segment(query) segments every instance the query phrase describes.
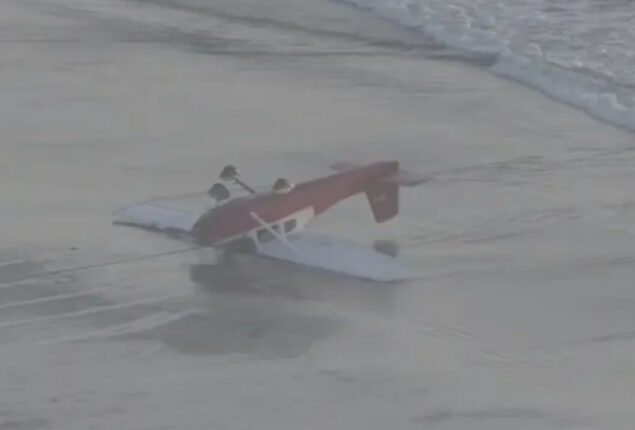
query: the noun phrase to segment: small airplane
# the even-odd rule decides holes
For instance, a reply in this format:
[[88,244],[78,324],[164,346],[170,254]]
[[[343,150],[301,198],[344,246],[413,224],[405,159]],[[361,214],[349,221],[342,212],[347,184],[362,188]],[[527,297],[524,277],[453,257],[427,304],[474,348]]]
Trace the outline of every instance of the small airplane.
[[[220,181],[214,184],[206,194],[216,203],[213,207],[195,209],[171,205],[163,201],[152,201],[133,205],[118,211],[115,223],[129,225],[174,234],[192,241],[199,246],[217,248],[230,252],[246,252],[348,275],[378,281],[398,281],[408,279],[407,270],[392,250],[372,249],[356,244],[302,231],[313,218],[350,196],[365,193],[376,222],[381,223],[393,218],[399,212],[399,186],[416,186],[428,179],[424,176],[416,175],[400,169],[397,160],[361,165],[345,162],[331,165],[337,173],[295,185],[283,178],[278,179],[270,190],[257,191],[242,180],[234,166],[228,165],[221,172]],[[248,194],[234,197],[226,184],[231,182]]]

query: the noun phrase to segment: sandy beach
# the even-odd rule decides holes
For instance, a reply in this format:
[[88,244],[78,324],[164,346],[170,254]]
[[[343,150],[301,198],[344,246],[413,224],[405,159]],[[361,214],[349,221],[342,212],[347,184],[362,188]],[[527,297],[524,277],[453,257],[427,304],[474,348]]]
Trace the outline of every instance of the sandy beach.
[[[0,4],[0,322],[0,429],[517,429],[631,429],[633,422],[635,327],[633,275],[635,214],[633,134],[600,122],[528,88],[493,76],[419,35],[345,4],[323,0],[277,0],[267,4],[242,1],[6,0]],[[226,266],[214,265],[215,254],[162,236],[111,225],[113,210],[133,202],[207,190],[225,164],[234,163],[251,183],[266,184],[282,176],[298,181],[329,173],[329,164],[343,160],[370,161],[398,159],[406,169],[431,175],[431,182],[402,192],[401,215],[387,224],[375,225],[364,198],[353,198],[314,222],[312,229],[370,244],[375,238],[396,240],[419,279],[399,285],[378,285],[260,260]]]

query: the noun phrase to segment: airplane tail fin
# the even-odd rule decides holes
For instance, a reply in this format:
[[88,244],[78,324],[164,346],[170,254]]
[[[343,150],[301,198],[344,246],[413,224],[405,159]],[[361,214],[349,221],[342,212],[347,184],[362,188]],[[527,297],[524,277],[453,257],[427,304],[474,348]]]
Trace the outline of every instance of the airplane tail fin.
[[[393,218],[399,212],[399,186],[406,186],[410,187],[418,185],[430,179],[428,176],[412,173],[399,168],[398,163],[394,162],[394,170],[386,175],[376,179],[366,188],[365,192],[376,222],[381,223]],[[342,172],[362,167],[364,165],[348,162],[341,162],[331,165],[331,169]]]
[[388,183],[381,181],[375,181],[366,189],[366,195],[374,217],[375,221],[379,223],[387,221],[397,215],[399,208],[399,185],[396,183]]

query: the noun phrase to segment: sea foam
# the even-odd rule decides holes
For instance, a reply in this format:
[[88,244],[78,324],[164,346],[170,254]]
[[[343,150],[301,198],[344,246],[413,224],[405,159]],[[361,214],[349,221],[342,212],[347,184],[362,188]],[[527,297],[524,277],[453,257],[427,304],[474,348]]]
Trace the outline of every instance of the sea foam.
[[[615,79],[620,70],[611,71],[610,66],[619,69],[619,62],[615,60],[608,68],[598,61],[592,67],[579,61],[567,61],[567,52],[563,56],[562,40],[558,40],[559,56],[549,51],[549,45],[521,39],[516,31],[515,37],[504,38],[512,33],[503,27],[518,24],[511,20],[502,20],[495,14],[487,11],[497,12],[504,4],[482,0],[478,7],[451,1],[397,0],[341,0],[372,11],[383,17],[394,20],[407,27],[420,31],[440,44],[472,54],[494,55],[498,59],[489,68],[493,73],[514,80],[541,91],[561,101],[585,111],[596,118],[635,132],[635,81]],[[544,13],[533,8],[530,0],[510,3],[518,9],[507,13],[543,14],[539,18],[544,18]],[[554,27],[563,23],[541,19],[540,24]],[[572,37],[568,43],[581,43]],[[508,2],[504,7],[510,7]]]

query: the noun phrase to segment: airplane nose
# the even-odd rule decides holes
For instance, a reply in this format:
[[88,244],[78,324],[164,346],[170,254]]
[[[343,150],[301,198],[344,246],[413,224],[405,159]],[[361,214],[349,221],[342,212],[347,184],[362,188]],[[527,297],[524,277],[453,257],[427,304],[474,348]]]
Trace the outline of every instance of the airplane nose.
[[210,242],[207,238],[210,231],[209,227],[209,223],[206,216],[202,216],[193,226],[191,231],[193,237],[196,244],[200,246],[206,246],[210,244]]

